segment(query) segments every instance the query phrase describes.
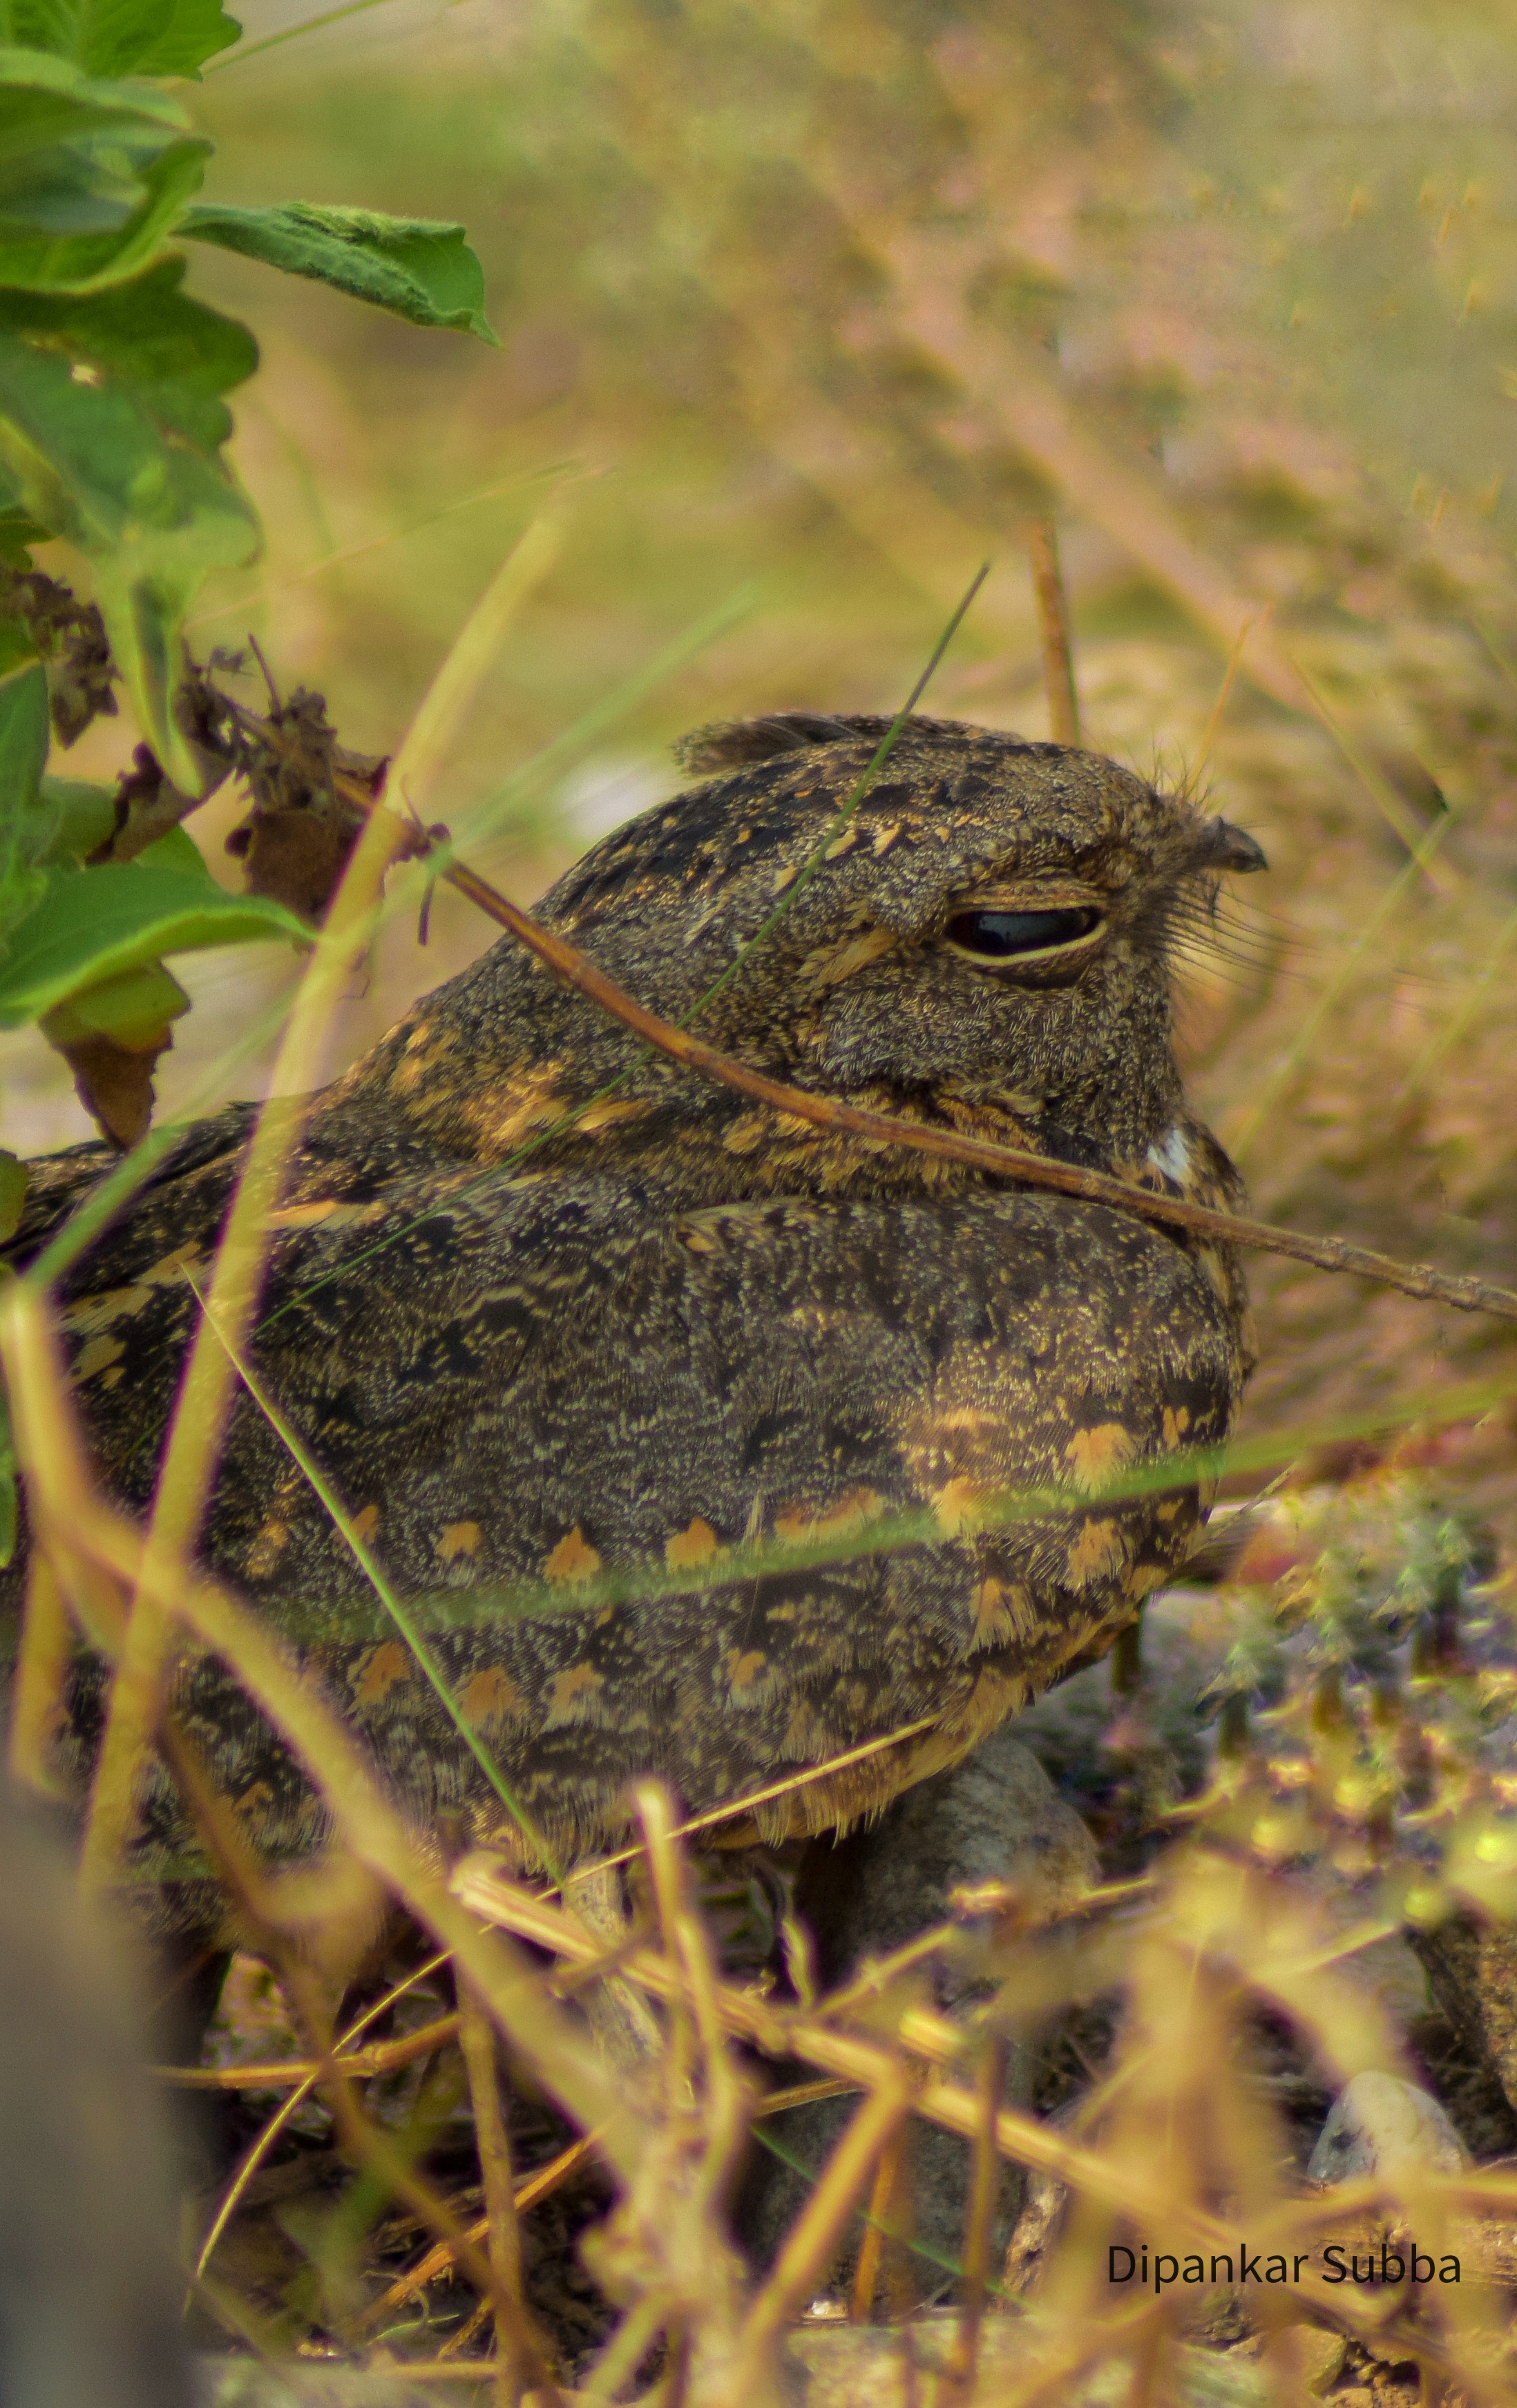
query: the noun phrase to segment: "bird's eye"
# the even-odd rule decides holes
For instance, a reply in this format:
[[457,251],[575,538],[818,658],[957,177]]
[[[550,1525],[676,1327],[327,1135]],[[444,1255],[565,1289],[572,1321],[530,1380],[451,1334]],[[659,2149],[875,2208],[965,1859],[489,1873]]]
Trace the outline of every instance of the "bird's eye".
[[1088,936],[1100,924],[1101,913],[1089,909],[1074,907],[1041,910],[987,910],[961,912],[949,921],[945,935],[957,951],[983,962],[1001,962],[1053,951]]

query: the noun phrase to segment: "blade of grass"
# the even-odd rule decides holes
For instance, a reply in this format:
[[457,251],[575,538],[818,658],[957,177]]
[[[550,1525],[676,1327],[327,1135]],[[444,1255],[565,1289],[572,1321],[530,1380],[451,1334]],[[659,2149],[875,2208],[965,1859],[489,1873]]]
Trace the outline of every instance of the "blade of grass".
[[306,1445],[239,1351],[221,1326],[212,1307],[188,1272],[187,1281],[200,1304],[207,1323],[225,1350],[240,1382],[308,1483],[413,1657],[463,1742],[535,1856],[561,1885],[563,1876],[548,1842],[510,1788],[494,1759],[459,1705],[409,1612],[398,1598],[373,1552]]
[[343,0],[343,5],[251,43],[239,45],[231,54],[209,62],[203,70],[204,75],[215,75],[258,55],[381,5],[387,5],[387,0]]
[[1005,2084],[1009,2048],[1003,2036],[991,2033],[983,2043],[979,2070],[978,2093],[982,2112],[973,2148],[970,2193],[966,2208],[964,2247],[964,2285],[960,2321],[950,2359],[950,2382],[966,2399],[972,2395],[990,2276],[990,2249],[1001,2173],[995,2132]]
[[1199,787],[1206,772],[1230,698],[1248,639],[1254,626],[1267,622],[1273,605],[1266,605],[1257,621],[1252,619],[1240,624],[1235,637],[1217,697],[1208,720],[1189,781],[1193,787]]
[[[216,1058],[179,1114],[155,1127],[91,1193],[21,1276],[39,1289],[60,1278],[160,1163],[200,1111],[213,1100],[236,1065],[256,1054],[286,1023],[290,1002],[281,996]],[[465,833],[489,832],[490,814],[505,800],[554,774],[656,692],[660,683],[694,661],[705,648],[734,627],[753,606],[759,588],[750,585],[739,588],[656,654],[648,666],[621,682],[520,767],[497,796],[481,807],[488,824],[479,832],[472,818]],[[375,930],[397,910],[409,908],[409,896],[394,892],[377,905],[373,924]],[[338,789],[366,810],[374,799],[367,790],[337,778]],[[278,1111],[281,1098],[271,1098],[265,1111]]]
[[990,572],[988,560],[978,569],[939,635],[919,677],[837,814],[829,822],[790,884],[755,933],[738,950],[731,964],[712,982],[677,1025],[683,1030],[693,1025],[720,994],[737,978],[748,961],[766,942],[824,866],[830,850],[843,834],[889,758]]
[[537,470],[522,471],[467,494],[422,518],[412,520],[383,534],[333,551],[288,577],[254,588],[231,602],[199,614],[184,623],[187,634],[223,618],[239,618],[252,609],[364,556],[394,546],[482,504],[541,482],[558,483],[594,474],[569,462]]
[[[144,1555],[150,1571],[193,1551],[214,1474],[232,1394],[235,1355],[255,1311],[269,1236],[266,1224],[303,1121],[298,1106],[260,1113],[219,1243],[205,1315],[191,1345],[159,1469]],[[173,1641],[172,1629],[144,1594],[132,1599],[125,1642],[116,1670],[93,1786],[80,1869],[87,1888],[108,1883],[128,1843],[136,1821],[139,1778],[156,1726]],[[314,1084],[332,1014],[354,957],[367,940],[387,868],[401,849],[402,824],[388,810],[370,813],[336,888],[283,1031],[274,1075],[274,1088],[302,1094]],[[486,645],[496,641],[557,552],[537,521],[530,524],[434,678],[415,720],[417,770],[434,764],[450,727],[484,671]],[[412,745],[408,738],[395,766],[404,772]]]
[[527,2306],[523,2288],[521,2235],[517,2217],[509,2138],[501,2100],[494,2026],[479,1996],[465,1983],[460,1985],[460,2037],[468,2080],[485,2210],[487,2257],[494,2286],[492,2300],[495,2339],[494,2396],[498,2408],[516,2408],[523,2387],[535,2386],[553,2408],[562,2399],[551,2372],[546,2344]]
[[1029,532],[1029,555],[1038,615],[1051,737],[1055,743],[1077,747],[1081,744],[1081,727],[1066,593],[1059,555],[1056,523],[1051,517],[1035,521]]
[[1460,1004],[1444,1025],[1431,1037],[1417,1058],[1394,1100],[1399,1103],[1423,1090],[1439,1061],[1457,1044],[1477,1016],[1481,1003],[1517,939],[1517,912],[1513,912],[1502,924],[1481,966],[1467,988]]
[[387,774],[386,788],[419,818],[425,800],[487,674],[522,608],[556,565],[563,552],[564,531],[560,517],[546,510],[537,516],[513,546],[461,627],[423,696]]
[[1423,851],[1425,830],[1415,814],[1329,702],[1320,684],[1296,660],[1295,666],[1310,698],[1313,712],[1389,824],[1418,863],[1419,868],[1434,890],[1446,896],[1457,892],[1464,882],[1443,865],[1435,865],[1431,853]]
[[[829,847],[837,841],[889,756],[988,573],[989,562],[981,566],[941,633],[923,669],[855,784],[773,911],[683,1016],[678,1027],[683,1031],[735,978],[758,946],[765,942],[823,865]],[[614,1096],[632,1076],[651,1041],[643,1026],[667,1030],[663,1023],[635,1006],[570,948],[556,940],[559,950],[552,966],[562,968],[567,956],[581,966],[594,983],[574,981],[648,1040],[622,1071],[480,1174],[479,1184],[507,1173],[569,1129],[594,1107]],[[475,902],[501,925],[541,953],[542,946],[534,940],[547,933],[456,857],[456,844],[451,839],[426,855],[437,874]],[[360,783],[339,776],[334,782],[356,809],[373,810],[373,798]],[[265,1326],[313,1295],[325,1282],[315,1282],[297,1292],[266,1319]],[[367,1252],[349,1260],[348,1268],[368,1260],[407,1233],[405,1224]],[[266,740],[284,741],[277,730],[242,713]],[[615,1010],[607,1000],[607,994],[617,996],[624,1009]],[[468,824],[468,831],[479,833],[479,813]]]
[[56,1742],[66,1719],[64,1691],[73,1651],[73,1634],[53,1568],[45,1555],[36,1551],[29,1565],[20,1647],[12,1694],[8,1745],[9,1772],[18,1785],[54,1800],[65,1795],[52,1760]]
[[161,1612],[180,1614],[193,1637],[227,1665],[305,1767],[355,1857],[377,1873],[474,1981],[517,2052],[577,2122],[605,2125],[599,2145],[616,2172],[629,2177],[637,2167],[639,2143],[635,2118],[578,2032],[544,1995],[537,1972],[513,1947],[501,1952],[454,1899],[374,1777],[351,1736],[280,1645],[253,1616],[208,1581],[179,1564],[150,1563],[143,1536],[99,1501],[87,1474],[53,1336],[38,1302],[18,1281],[0,1299],[0,1350],[33,1472],[38,1528],[50,1555],[69,1547],[118,1581],[138,1585],[152,1578]]
[[[134,1598],[95,1770],[81,1863],[85,1886],[98,1889],[113,1878],[136,1825],[139,1776],[154,1734],[174,1633],[159,1604],[163,1572],[193,1546],[217,1459],[235,1372],[220,1338],[203,1321],[192,1343],[161,1465],[145,1549],[146,1584]],[[353,958],[367,936],[370,907],[400,842],[401,824],[389,813],[375,813],[365,825],[301,982],[280,1047],[275,1082],[299,1091],[312,1085],[327,1025]],[[264,1230],[302,1119],[298,1106],[260,1114],[219,1246],[209,1293],[215,1322],[237,1341],[254,1310],[265,1249]]]
[[743,2361],[756,2386],[771,2371],[780,2337],[812,2295],[876,2164],[911,2112],[912,2093],[902,2069],[887,2057],[875,2083],[836,2146],[803,2211],[785,2239],[772,2272],[751,2306],[741,2335]]

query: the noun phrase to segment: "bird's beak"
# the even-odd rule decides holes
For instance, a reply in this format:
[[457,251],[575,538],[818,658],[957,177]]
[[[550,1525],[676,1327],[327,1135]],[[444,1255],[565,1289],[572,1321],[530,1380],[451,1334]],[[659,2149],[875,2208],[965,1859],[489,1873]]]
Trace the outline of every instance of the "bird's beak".
[[1202,865],[1207,869],[1224,872],[1247,873],[1265,870],[1268,866],[1264,851],[1252,837],[1224,819],[1216,818],[1209,823],[1209,838]]

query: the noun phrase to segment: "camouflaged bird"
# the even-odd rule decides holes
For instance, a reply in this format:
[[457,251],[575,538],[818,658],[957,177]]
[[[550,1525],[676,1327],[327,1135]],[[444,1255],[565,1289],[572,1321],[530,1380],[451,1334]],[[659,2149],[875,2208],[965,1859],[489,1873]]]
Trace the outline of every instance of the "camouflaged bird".
[[[398,1593],[466,1610],[422,1616],[455,1698],[551,1849],[573,1857],[624,1833],[628,1782],[656,1771],[694,1815],[739,1801],[899,1729],[910,1735],[759,1809],[764,1835],[845,1825],[966,1752],[1076,1657],[1107,1641],[1185,1556],[1205,1510],[1195,1486],[1103,1499],[1124,1469],[1226,1436],[1250,1362],[1243,1285],[1232,1251],[1111,1209],[780,1117],[650,1054],[508,938],[417,1007],[314,1103],[273,1227],[255,1362]],[[1171,1046],[1170,955],[1227,872],[1264,866],[1249,838],[1099,756],[949,722],[913,720],[809,882],[799,876],[872,756],[886,722],[794,713],[702,734],[682,753],[701,781],[600,841],[544,898],[539,915],[666,1020],[685,1016],[795,886],[794,901],[699,1015],[703,1038],[780,1080],[1230,1209],[1241,1200],[1238,1174],[1185,1104]],[[308,1653],[421,1828],[520,1846],[507,1816],[275,1428],[244,1394],[204,1526],[204,1558]],[[205,1267],[239,1168],[251,1107],[197,1125],[62,1286],[76,1391],[107,1486],[132,1510],[146,1509]],[[319,1843],[322,1816],[303,1776],[226,1674],[204,1659],[180,1670],[175,1708],[250,1838],[282,1862]],[[90,1147],[36,1167],[21,1245],[35,1242],[108,1158]],[[62,1758],[81,1787],[99,1729],[100,1669],[80,1658]],[[165,1772],[150,1797],[137,1870],[167,1874],[186,1829]],[[723,1578],[734,1550],[830,1542],[834,1559]],[[976,1512],[1002,1492],[1055,1486],[1069,1502],[988,1528]],[[205,1892],[168,1883],[159,1919],[205,1927]],[[877,1543],[899,1515],[916,1514],[914,1543]],[[607,1578],[632,1570],[645,1592],[615,1598]]]

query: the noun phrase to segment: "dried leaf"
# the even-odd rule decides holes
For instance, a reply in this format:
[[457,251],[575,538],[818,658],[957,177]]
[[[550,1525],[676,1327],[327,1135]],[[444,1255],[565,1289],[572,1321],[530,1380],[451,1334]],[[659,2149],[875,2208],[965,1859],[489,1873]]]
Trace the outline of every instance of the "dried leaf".
[[140,1141],[150,1126],[155,1096],[152,1075],[158,1058],[172,1043],[171,1021],[189,1008],[190,997],[160,962],[104,982],[55,1008],[39,1023],[42,1032],[68,1062],[81,1104],[92,1113],[107,1138],[125,1151]]

